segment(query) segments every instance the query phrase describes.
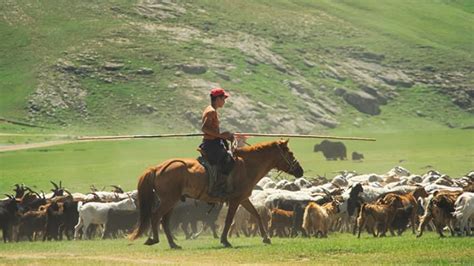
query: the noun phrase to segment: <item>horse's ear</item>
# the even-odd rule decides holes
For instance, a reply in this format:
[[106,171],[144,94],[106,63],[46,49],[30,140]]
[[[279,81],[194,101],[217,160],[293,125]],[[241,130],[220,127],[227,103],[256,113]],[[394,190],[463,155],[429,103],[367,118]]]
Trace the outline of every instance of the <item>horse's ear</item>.
[[289,139],[284,140],[286,139],[282,139],[280,143],[284,145],[284,146],[288,146],[287,145],[289,141]]

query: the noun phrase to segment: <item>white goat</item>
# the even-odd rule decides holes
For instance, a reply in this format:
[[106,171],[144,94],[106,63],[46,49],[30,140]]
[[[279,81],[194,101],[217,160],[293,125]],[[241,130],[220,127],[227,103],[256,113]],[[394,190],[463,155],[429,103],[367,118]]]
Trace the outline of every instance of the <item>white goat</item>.
[[[108,213],[110,209],[121,210],[136,210],[136,206],[134,201],[131,197],[126,199],[119,202],[101,203],[103,202],[91,202],[83,205],[82,202],[79,202],[78,207],[79,216],[78,223],[75,227],[75,232],[74,237],[77,241],[80,230],[86,240],[88,229],[91,224],[103,225],[104,227],[107,223]],[[104,237],[104,235],[101,236]]]
[[459,221],[460,225],[460,229],[462,233],[466,232],[466,235],[470,235],[471,228],[469,220],[471,220],[471,223],[474,216],[474,193],[470,192],[465,192],[460,195],[457,199],[455,203],[455,212],[453,212],[453,216]]

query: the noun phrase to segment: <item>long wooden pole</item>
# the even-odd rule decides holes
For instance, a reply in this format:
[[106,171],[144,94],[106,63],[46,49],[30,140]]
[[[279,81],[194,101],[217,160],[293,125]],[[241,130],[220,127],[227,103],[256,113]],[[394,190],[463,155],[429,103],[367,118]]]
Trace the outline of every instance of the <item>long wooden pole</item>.
[[377,140],[373,138],[359,137],[340,137],[336,136],[318,135],[311,135],[291,134],[281,134],[261,133],[235,133],[235,135],[249,136],[260,137],[272,137],[293,138],[314,138],[327,139],[348,140],[370,141],[375,141]]
[[[373,138],[357,137],[343,137],[320,135],[312,135],[290,134],[280,134],[258,133],[234,133],[234,135],[239,136],[267,137],[297,138],[312,138],[329,139],[346,140],[369,141],[374,141],[377,140]],[[108,136],[82,136],[77,138],[77,140],[98,140],[131,139],[154,138],[160,138],[183,137],[190,137],[203,136],[203,133],[190,133],[186,134],[164,134],[142,135],[130,135]]]

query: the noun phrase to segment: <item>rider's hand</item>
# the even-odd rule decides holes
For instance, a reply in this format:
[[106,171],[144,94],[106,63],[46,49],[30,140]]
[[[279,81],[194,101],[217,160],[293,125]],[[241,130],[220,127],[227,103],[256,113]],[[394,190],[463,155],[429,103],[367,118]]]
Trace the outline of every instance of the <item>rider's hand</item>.
[[234,137],[235,136],[231,133],[226,131],[227,132],[222,132],[221,134],[222,138],[227,140],[232,141]]

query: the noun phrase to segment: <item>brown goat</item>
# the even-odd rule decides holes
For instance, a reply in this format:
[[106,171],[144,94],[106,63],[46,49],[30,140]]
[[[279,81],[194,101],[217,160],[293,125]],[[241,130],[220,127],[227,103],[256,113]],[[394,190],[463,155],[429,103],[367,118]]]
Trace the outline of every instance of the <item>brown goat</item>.
[[287,228],[291,228],[291,227],[293,223],[293,218],[294,212],[292,211],[288,211],[280,209],[273,209],[271,212],[270,228],[269,229],[270,236],[273,236],[275,229],[277,234],[280,237],[288,237],[289,233],[287,232]]
[[456,221],[452,214],[455,211],[454,206],[455,201],[462,192],[463,191],[441,191],[439,192],[435,192],[433,196],[429,202],[424,214],[422,218],[418,229],[418,233],[417,237],[421,237],[423,233],[425,225],[432,220],[440,237],[444,237],[443,233],[443,229],[447,224],[453,237],[454,235],[453,225]]
[[[374,204],[362,204],[357,220],[358,232],[358,238],[360,238],[361,231],[363,227],[365,227],[368,219],[372,218],[374,222],[372,228],[374,236],[385,236],[387,229],[391,224],[395,216],[397,209],[403,207],[400,198],[396,197],[392,197],[388,200]],[[375,234],[375,230],[379,231]],[[376,230],[380,227],[380,230]]]
[[42,233],[44,239],[46,236],[46,228],[48,215],[47,214],[47,206],[43,204],[38,211],[29,211],[23,214],[20,214],[20,219],[18,228],[18,232],[17,241],[19,240],[21,236],[25,236],[31,241],[36,240],[38,233]]
[[[408,216],[410,219],[413,234],[417,233],[416,232],[416,228],[418,220],[418,216],[417,214],[419,206],[417,199],[420,197],[426,198],[428,194],[424,188],[425,187],[419,187],[411,192],[404,194],[388,193],[379,201],[383,204],[393,200],[390,198],[397,197],[401,201],[402,207],[410,213],[404,213],[407,211],[398,211],[394,219],[398,220]],[[390,230],[393,236],[393,229],[391,226]],[[401,232],[399,229],[399,235]]]
[[316,236],[320,235],[320,237],[327,237],[328,232],[333,218],[338,211],[339,213],[337,201],[333,201],[324,204],[323,206],[318,205],[317,203],[311,202],[306,206],[304,213],[303,219],[303,223],[302,227],[306,232],[308,236]]

